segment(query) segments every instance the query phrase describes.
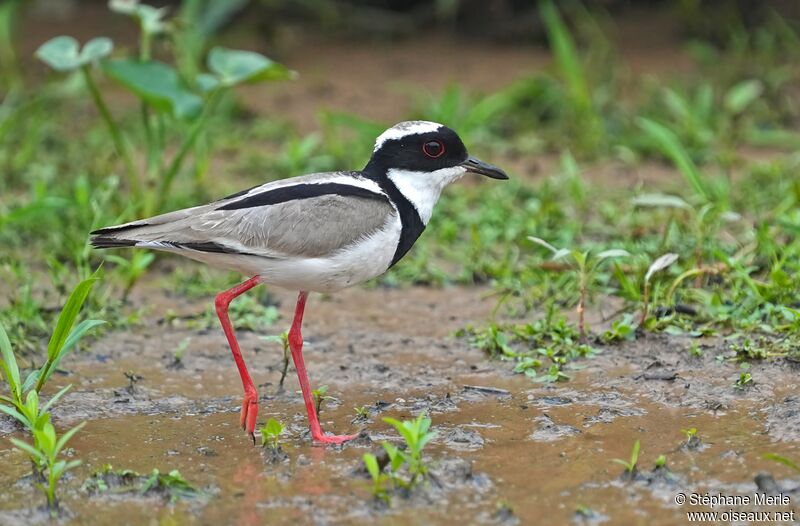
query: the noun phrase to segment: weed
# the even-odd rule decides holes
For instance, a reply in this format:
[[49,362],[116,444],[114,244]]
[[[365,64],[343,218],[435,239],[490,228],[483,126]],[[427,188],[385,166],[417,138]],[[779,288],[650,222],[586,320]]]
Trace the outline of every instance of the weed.
[[387,474],[383,473],[375,455],[370,453],[365,453],[362,458],[368,473],[372,479],[372,492],[374,497],[388,504],[390,501],[390,497],[386,485],[390,478]]
[[653,275],[667,268],[677,261],[679,256],[673,253],[669,253],[661,256],[655,260],[649,267],[644,278],[642,298],[642,308],[639,322],[639,326],[644,328],[646,323],[649,310],[650,298],[651,279]]
[[792,469],[795,473],[800,473],[800,465],[793,461],[783,456],[773,453],[767,453],[762,456],[766,459],[775,461],[784,465]]
[[59,509],[59,503],[56,493],[59,481],[64,474],[81,464],[81,460],[64,460],[59,457],[67,443],[86,423],[82,423],[74,427],[59,437],[51,423],[47,421],[31,430],[35,440],[33,445],[15,438],[9,438],[16,448],[28,454],[31,458],[35,459],[41,470],[40,473],[45,477],[45,482],[36,484],[47,497],[47,504],[52,516],[57,516]]
[[281,374],[279,382],[279,389],[283,389],[283,386],[289,365],[290,351],[288,336],[288,331],[284,331],[279,335],[272,335],[261,338],[265,341],[279,343],[282,345],[282,361]]
[[579,296],[577,308],[578,318],[578,332],[582,341],[585,337],[585,311],[586,297],[590,289],[594,284],[594,279],[599,265],[605,261],[617,258],[630,256],[630,253],[623,249],[611,249],[599,252],[595,255],[590,251],[581,251],[574,249],[558,249],[549,243],[537,237],[529,236],[528,239],[546,248],[552,252],[552,261],[558,261],[569,258],[573,267],[577,270],[579,283]]
[[367,406],[361,406],[359,407],[354,407],[354,411],[355,415],[351,422],[352,423],[361,423],[365,422],[369,420],[369,410]]
[[425,477],[428,471],[422,455],[423,449],[427,443],[435,437],[437,433],[429,430],[431,423],[431,419],[421,413],[415,420],[409,421],[401,421],[387,416],[383,420],[394,427],[404,440],[407,449],[405,451],[393,450],[394,455],[390,454],[391,463],[394,464],[398,454],[402,458],[406,465],[411,476],[410,483],[412,484],[416,482],[418,477]]
[[655,462],[655,468],[657,469],[661,469],[665,468],[666,464],[666,456],[662,454],[657,457],[657,458]]
[[155,493],[159,493],[167,497],[170,502],[174,502],[181,498],[194,497],[201,494],[196,488],[183,478],[178,470],[172,470],[166,474],[162,474],[158,469],[154,469],[141,486],[138,492],[142,494]]
[[749,371],[749,363],[742,363],[741,367],[743,370],[739,375],[733,385],[734,388],[740,391],[743,391],[753,386],[754,382],[752,375]]
[[277,451],[280,447],[279,442],[279,438],[285,429],[284,425],[273,418],[269,418],[265,424],[260,430],[262,441],[262,447],[266,447],[269,446],[272,450]]
[[635,476],[636,473],[640,450],[640,441],[637,439],[634,443],[631,452],[630,457],[628,461],[620,459],[612,459],[612,461],[622,465],[625,469],[625,473],[629,478]]
[[328,389],[328,385],[323,385],[318,388],[312,390],[312,395],[315,405],[315,410],[317,415],[319,416],[323,402],[327,400],[333,400],[334,397],[326,395]]

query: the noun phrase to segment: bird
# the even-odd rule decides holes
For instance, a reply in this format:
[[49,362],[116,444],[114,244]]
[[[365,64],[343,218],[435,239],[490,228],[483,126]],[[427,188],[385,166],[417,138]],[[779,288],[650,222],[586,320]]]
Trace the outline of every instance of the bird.
[[240,375],[244,391],[239,423],[253,441],[258,411],[258,395],[243,358],[227,311],[233,299],[260,284],[298,291],[293,320],[288,335],[288,343],[301,388],[313,443],[338,445],[357,436],[324,434],[319,422],[302,353],[303,342],[301,326],[309,292],[331,293],[376,278],[394,266],[410,249],[424,231],[444,187],[470,172],[498,180],[509,179],[504,170],[471,156],[457,133],[445,125],[427,121],[408,121],[393,125],[377,137],[370,159],[362,170],[315,173],[269,182],[205,204],[90,232],[90,244],[97,249],[139,247],[179,254],[214,267],[238,272],[249,278],[215,296],[215,308]]

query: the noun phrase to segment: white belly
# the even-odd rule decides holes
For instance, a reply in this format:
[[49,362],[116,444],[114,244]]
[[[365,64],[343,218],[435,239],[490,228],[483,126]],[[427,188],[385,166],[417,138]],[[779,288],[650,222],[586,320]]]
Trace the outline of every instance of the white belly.
[[382,274],[388,269],[398,244],[402,226],[399,217],[394,215],[394,221],[390,222],[381,230],[355,244],[326,256],[309,258],[296,257],[283,259],[231,254],[208,253],[180,250],[180,254],[216,267],[237,271],[249,276],[260,276],[263,283],[293,290],[303,290],[317,292],[331,292],[359,284]]

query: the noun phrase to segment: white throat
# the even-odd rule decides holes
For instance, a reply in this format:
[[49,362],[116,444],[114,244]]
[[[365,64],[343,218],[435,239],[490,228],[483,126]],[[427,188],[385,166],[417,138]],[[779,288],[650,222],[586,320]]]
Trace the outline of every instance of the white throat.
[[426,226],[430,219],[434,206],[438,200],[442,190],[445,186],[461,177],[467,172],[463,166],[456,166],[429,172],[422,172],[399,169],[388,169],[387,176],[416,209],[422,221]]

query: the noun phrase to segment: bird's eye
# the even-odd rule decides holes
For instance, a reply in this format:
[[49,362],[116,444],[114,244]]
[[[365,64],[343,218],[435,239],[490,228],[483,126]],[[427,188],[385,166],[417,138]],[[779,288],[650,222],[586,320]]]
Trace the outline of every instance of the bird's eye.
[[425,155],[430,158],[437,158],[441,156],[445,153],[445,148],[442,142],[437,140],[432,140],[434,141],[429,141],[423,144],[422,150]]

